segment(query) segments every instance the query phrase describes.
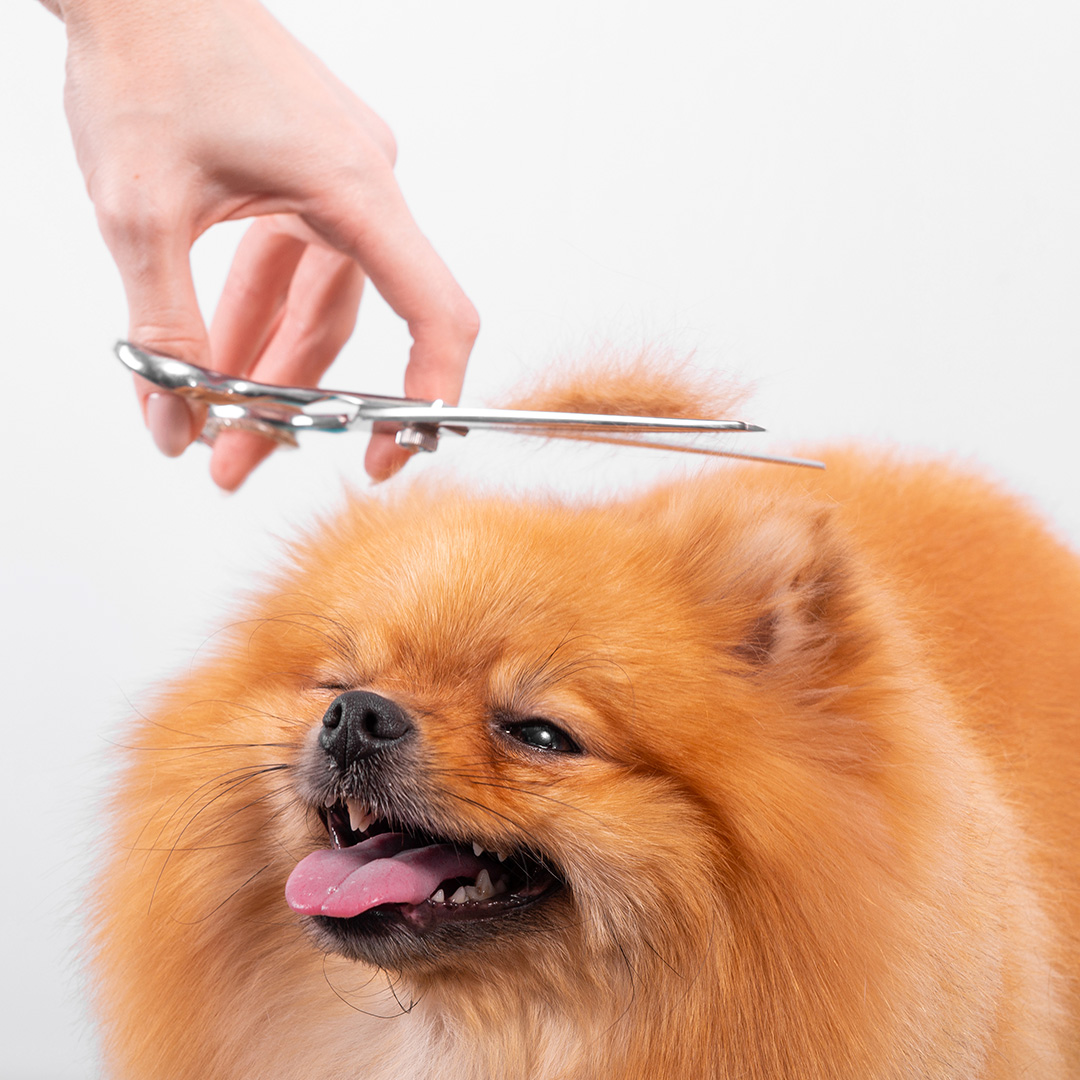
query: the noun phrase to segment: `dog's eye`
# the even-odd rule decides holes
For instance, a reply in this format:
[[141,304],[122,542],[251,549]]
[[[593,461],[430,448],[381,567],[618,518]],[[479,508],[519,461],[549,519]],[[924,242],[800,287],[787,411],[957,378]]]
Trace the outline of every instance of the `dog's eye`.
[[528,746],[538,750],[572,754],[582,754],[581,749],[568,734],[554,724],[543,720],[531,719],[526,721],[502,725],[507,734]]
[[331,677],[318,680],[312,684],[312,689],[318,691],[326,691],[338,694],[343,693],[355,688],[344,681]]

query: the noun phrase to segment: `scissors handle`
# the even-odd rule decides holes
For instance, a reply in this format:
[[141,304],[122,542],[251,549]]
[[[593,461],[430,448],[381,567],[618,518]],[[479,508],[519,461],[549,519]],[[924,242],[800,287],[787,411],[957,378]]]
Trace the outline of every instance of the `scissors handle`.
[[357,406],[364,402],[394,406],[431,403],[417,399],[366,394],[355,394],[324,389],[273,385],[221,374],[178,359],[148,352],[126,341],[118,341],[115,347],[116,356],[128,369],[163,389],[206,404],[234,405],[246,403],[279,406],[293,411],[328,402],[339,402]]

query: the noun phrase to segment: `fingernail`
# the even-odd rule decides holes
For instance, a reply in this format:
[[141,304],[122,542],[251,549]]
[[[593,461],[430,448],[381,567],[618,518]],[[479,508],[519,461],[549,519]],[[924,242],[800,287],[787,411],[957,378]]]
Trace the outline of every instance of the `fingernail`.
[[190,410],[184,401],[175,395],[166,393],[152,393],[147,397],[145,414],[147,426],[158,449],[167,456],[174,457],[179,456],[191,442],[192,419]]
[[404,466],[408,461],[411,454],[398,458],[396,457],[390,461],[369,467],[370,486],[377,486],[393,478]]

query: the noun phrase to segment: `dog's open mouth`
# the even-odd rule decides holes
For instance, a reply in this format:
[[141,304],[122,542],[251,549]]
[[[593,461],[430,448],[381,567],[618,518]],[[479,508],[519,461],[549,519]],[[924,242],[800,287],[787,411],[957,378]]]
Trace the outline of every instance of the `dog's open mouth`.
[[542,860],[525,850],[487,851],[477,842],[465,844],[416,829],[374,818],[360,803],[350,798],[325,809],[323,819],[333,846],[312,852],[295,867],[285,888],[288,905],[302,914],[362,922],[374,929],[387,919],[421,933],[449,923],[474,922],[498,917],[532,905],[558,891],[563,882]]

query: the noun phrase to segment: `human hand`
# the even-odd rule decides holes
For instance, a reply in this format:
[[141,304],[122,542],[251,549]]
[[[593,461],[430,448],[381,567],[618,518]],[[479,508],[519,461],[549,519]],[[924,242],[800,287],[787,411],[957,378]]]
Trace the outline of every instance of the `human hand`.
[[[393,175],[395,143],[387,126],[253,0],[46,0],[66,22],[69,42],[65,103],[76,152],[105,239],[121,273],[129,305],[129,339],[147,349],[219,371],[271,383],[316,385],[353,329],[366,276],[408,325],[413,341],[404,377],[405,395],[456,403],[478,324],[475,310],[410,215]],[[239,246],[208,334],[199,310],[190,269],[189,248],[213,223],[256,216]],[[202,429],[204,412],[137,379],[137,393],[156,443],[166,454],[179,454]],[[251,432],[221,433],[213,449],[210,474],[222,488],[234,490],[274,446]],[[408,456],[385,434],[370,443],[364,465],[376,480],[392,474]]]

